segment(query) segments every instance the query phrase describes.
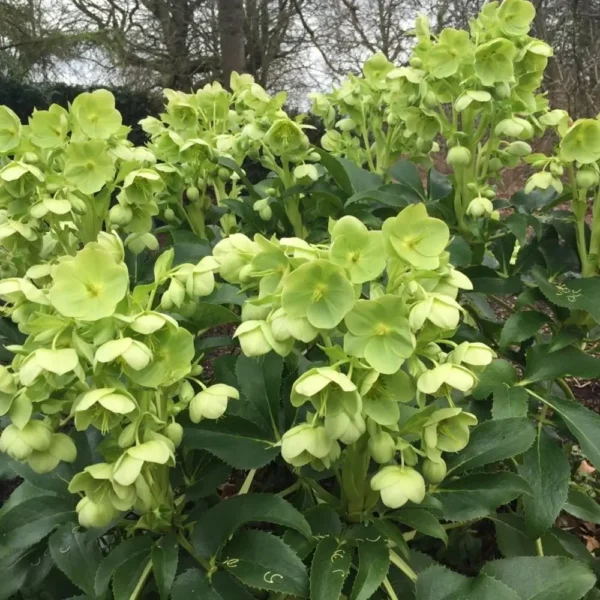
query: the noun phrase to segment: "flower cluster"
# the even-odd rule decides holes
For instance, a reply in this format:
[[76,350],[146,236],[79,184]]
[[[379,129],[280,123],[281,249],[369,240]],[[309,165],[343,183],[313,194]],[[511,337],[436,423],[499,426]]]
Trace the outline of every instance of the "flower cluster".
[[[298,411],[300,422],[284,434],[281,444],[283,458],[294,467],[310,466],[322,470],[336,464],[343,452],[342,448],[368,438],[368,449],[373,460],[386,467],[372,479],[373,489],[380,491],[385,505],[399,507],[409,499],[419,502],[425,492],[425,479],[436,485],[445,477],[444,452],[456,452],[468,445],[469,427],[476,423],[476,418],[455,405],[460,395],[468,393],[478,381],[478,374],[494,357],[494,352],[483,344],[451,341],[463,312],[456,299],[460,289],[473,289],[470,280],[451,266],[446,249],[450,233],[444,222],[428,216],[424,205],[412,205],[385,221],[381,231],[370,231],[357,219],[348,215],[330,225],[331,244],[315,245],[296,238],[268,239],[256,234],[254,241],[238,233],[216,244],[213,255],[220,266],[219,273],[226,281],[242,285],[251,294],[242,309],[242,323],[235,332],[245,356],[258,356],[273,351],[283,356],[305,352],[310,345],[319,344],[326,361],[303,372],[292,386],[290,402]],[[422,494],[407,491],[405,481],[417,482]],[[414,469],[422,458],[421,473]]]
[[124,246],[117,235],[104,233],[73,256],[66,255],[53,262],[32,266],[25,277],[0,280],[0,297],[6,304],[4,310],[27,337],[22,345],[9,347],[16,355],[10,366],[0,368],[0,415],[7,415],[11,422],[0,435],[0,450],[16,460],[25,462],[37,473],[53,471],[62,462],[73,463],[78,451],[71,434],[93,428],[105,436],[98,449],[104,461],[89,465],[71,479],[69,491],[84,494],[76,509],[82,526],[105,526],[126,511],[134,511],[141,516],[136,526],[156,529],[168,524],[174,507],[168,467],[174,466],[176,449],[182,440],[183,430],[175,417],[188,407],[191,421],[219,418],[226,409],[228,398],[238,398],[237,390],[220,384],[207,388],[194,377],[202,371],[196,360],[192,334],[168,314],[154,308],[156,293],[164,289],[159,304],[191,313],[199,298],[213,292],[216,261],[208,256],[197,265],[183,264],[173,267],[173,250],[166,251],[156,262],[154,283],[129,289],[129,271],[124,263]]

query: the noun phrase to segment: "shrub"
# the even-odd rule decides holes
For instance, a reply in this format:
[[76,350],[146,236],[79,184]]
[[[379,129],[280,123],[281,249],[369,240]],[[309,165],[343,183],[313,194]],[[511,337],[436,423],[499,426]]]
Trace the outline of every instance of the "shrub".
[[[434,37],[423,18],[416,23],[417,42],[409,66],[396,67],[379,54],[330,94],[313,96],[313,111],[326,128],[320,147],[310,143],[305,117],[285,114],[283,94],[271,97],[248,76],[233,74],[230,92],[214,83],[191,95],[167,90],[165,113],[141,121],[150,141],[143,147],[129,141],[113,96],[102,89],[76,97],[67,110],[56,105],[34,113],[26,125],[7,107],[0,108],[0,237],[5,365],[0,368],[1,449],[7,472],[23,479],[0,512],[1,599],[44,594],[52,597],[214,599],[454,598],[579,600],[596,598],[596,560],[577,536],[555,526],[561,511],[589,522],[600,523],[599,505],[571,477],[570,450],[600,467],[600,417],[575,400],[569,378],[590,379],[600,376],[600,359],[596,358],[598,312],[598,120],[570,122],[565,112],[552,110],[538,90],[551,48],[527,35],[535,12],[526,0],[487,3],[468,33],[449,29]],[[508,199],[496,198],[495,182],[523,160],[535,170],[523,191]],[[532,153],[532,142],[550,129],[559,141],[552,157]],[[470,564],[469,545],[481,543],[470,531],[493,539],[493,552]],[[448,177],[431,168],[432,153],[447,146]],[[248,177],[248,161],[257,161],[268,174],[261,182]]]

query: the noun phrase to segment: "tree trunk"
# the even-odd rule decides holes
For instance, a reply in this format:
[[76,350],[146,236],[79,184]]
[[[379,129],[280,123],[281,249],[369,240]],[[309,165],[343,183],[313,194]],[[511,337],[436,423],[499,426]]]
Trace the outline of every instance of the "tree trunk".
[[245,69],[245,37],[244,33],[245,15],[243,0],[218,0],[219,22],[219,28],[221,51],[222,81],[223,85],[229,87],[231,73],[235,71],[242,73]]

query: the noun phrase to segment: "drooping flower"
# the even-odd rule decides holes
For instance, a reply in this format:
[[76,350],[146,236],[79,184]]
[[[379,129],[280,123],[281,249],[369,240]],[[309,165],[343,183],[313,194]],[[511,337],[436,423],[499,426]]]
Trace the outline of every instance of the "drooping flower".
[[374,475],[371,481],[371,488],[375,491],[380,491],[382,501],[387,507],[395,509],[399,508],[409,501],[419,504],[423,501],[426,491],[425,482],[421,474],[411,467],[391,466],[387,466]]
[[436,448],[443,452],[458,452],[466,447],[469,441],[470,433],[469,428],[477,424],[477,419],[474,415],[465,412],[458,408],[444,408],[434,412],[429,418],[424,425],[422,434],[425,445],[429,448]]
[[448,388],[456,389],[463,392],[467,392],[473,388],[477,382],[475,375],[469,370],[464,367],[448,362],[433,368],[423,373],[419,378],[417,382],[417,386],[418,390],[426,394],[430,394],[435,395],[439,393],[443,394],[442,386],[448,386]]
[[581,164],[592,164],[600,160],[600,122],[594,119],[580,119],[567,131],[560,144],[560,149],[561,157],[566,161],[576,161]]
[[226,411],[229,399],[234,399],[239,400],[239,392],[234,388],[225,384],[215,384],[211,386],[195,395],[192,399],[189,406],[190,418],[192,422],[197,423],[204,419],[219,419]]

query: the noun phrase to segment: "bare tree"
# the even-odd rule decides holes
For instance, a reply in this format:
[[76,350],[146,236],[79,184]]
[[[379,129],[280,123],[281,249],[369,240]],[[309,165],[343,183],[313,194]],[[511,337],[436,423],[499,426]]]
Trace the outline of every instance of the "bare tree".
[[218,0],[219,27],[220,39],[222,80],[228,86],[232,71],[243,72],[246,64],[245,55],[245,36],[244,32],[245,14],[243,0]]

